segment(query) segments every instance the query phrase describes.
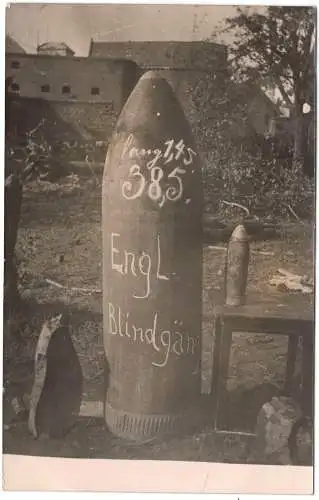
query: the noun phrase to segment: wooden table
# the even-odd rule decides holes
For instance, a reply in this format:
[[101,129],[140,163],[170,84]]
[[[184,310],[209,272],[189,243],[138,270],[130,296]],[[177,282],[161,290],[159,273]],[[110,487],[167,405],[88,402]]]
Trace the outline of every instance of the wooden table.
[[292,389],[295,364],[297,354],[299,339],[302,338],[303,345],[302,352],[302,403],[305,414],[309,414],[312,410],[313,388],[314,344],[314,309],[313,300],[303,296],[289,296],[283,300],[281,297],[266,300],[255,295],[247,298],[246,305],[237,307],[218,305],[214,306],[215,334],[215,341],[213,359],[212,393],[214,409],[214,427],[216,431],[221,430],[219,420],[220,410],[227,394],[226,385],[227,381],[232,339],[232,334],[236,332],[278,335],[288,336],[288,349],[284,392],[289,395]]

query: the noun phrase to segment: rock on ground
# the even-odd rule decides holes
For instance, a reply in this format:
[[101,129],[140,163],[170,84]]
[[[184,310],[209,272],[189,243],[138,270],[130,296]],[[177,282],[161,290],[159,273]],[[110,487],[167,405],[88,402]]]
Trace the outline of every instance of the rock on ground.
[[292,461],[294,465],[305,466],[309,466],[313,465],[313,421],[308,418],[303,418],[295,424],[294,428],[290,437],[290,447],[291,451]]
[[264,464],[281,465],[286,465],[293,464],[290,447],[290,437],[294,427],[302,416],[302,412],[298,404],[292,398],[281,396],[272,398],[270,402],[265,403],[262,407],[257,418],[256,433],[256,437],[250,460],[250,462],[255,462]]

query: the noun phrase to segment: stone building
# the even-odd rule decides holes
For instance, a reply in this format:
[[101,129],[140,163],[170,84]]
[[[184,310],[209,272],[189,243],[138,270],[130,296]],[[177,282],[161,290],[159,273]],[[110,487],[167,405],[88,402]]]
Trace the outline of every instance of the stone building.
[[157,68],[199,70],[204,70],[214,72],[223,72],[227,67],[227,50],[225,46],[220,44],[208,42],[199,42],[195,41],[189,42],[164,41],[136,42],[102,42],[91,39],[88,57],[95,57],[127,59],[135,61],[142,69]]
[[[269,135],[273,121],[280,113],[278,106],[268,98],[258,85],[234,85],[231,81],[228,68],[227,53],[226,46],[215,43],[198,41],[194,42],[105,42],[91,39],[89,51],[89,58],[119,58],[133,61],[139,66],[141,73],[150,70],[155,70],[168,80],[179,100],[193,128],[197,129],[198,142],[202,143],[201,139],[213,126],[212,122],[216,119],[222,119],[219,114],[231,115],[234,109],[232,119],[233,123],[228,132],[234,140],[240,140],[252,134],[263,136]],[[238,107],[243,107],[244,121],[242,114],[237,112]],[[211,144],[209,140],[205,147],[201,145],[202,149],[210,148]],[[231,109],[227,109],[222,105],[226,100]]]
[[[27,54],[10,36],[6,42],[6,77],[12,78],[10,91],[17,96],[15,110],[18,134],[23,135],[25,131],[32,130],[43,117],[46,123],[42,128],[49,140],[55,143],[68,141],[87,142],[99,140],[108,141],[117,118],[127,98],[140,76],[150,69],[155,70],[164,76],[172,86],[192,127],[201,150],[207,150],[214,147],[211,138],[217,116],[221,117],[225,110],[218,103],[225,101],[225,96],[229,95],[230,81],[228,70],[226,47],[219,44],[203,42],[102,42],[91,40],[88,57],[74,57],[74,51],[63,42],[56,43],[50,42],[39,45],[36,54]],[[247,102],[247,120],[243,121],[241,115],[234,122],[235,129],[231,133],[240,138],[250,133],[252,127],[259,134],[266,133],[269,121],[277,112],[269,99],[257,89],[250,89],[245,92],[241,92],[239,100]],[[231,107],[234,100],[228,99]],[[233,114],[230,108],[227,114]],[[233,96],[238,95],[232,91]]]
[[[117,118],[125,101],[136,83],[138,76],[138,69],[136,64],[131,61],[109,59],[105,60],[96,58],[76,57],[68,49],[65,44],[62,48],[70,55],[53,54],[53,44],[43,44],[37,54],[29,54],[13,51],[8,47],[5,60],[5,76],[12,78],[10,90],[16,97],[12,112],[14,122],[19,122],[18,135],[24,136],[25,132],[33,129],[41,119],[45,118],[45,124],[42,129],[51,142],[108,140]],[[62,44],[57,44],[59,51]]]
[[218,93],[222,92],[228,77],[227,49],[224,45],[207,42],[160,42],[156,41],[146,42],[102,42],[91,40],[88,58],[116,58],[134,61],[140,69],[140,74],[150,70],[155,70],[163,76],[169,82],[178,98],[190,123],[198,122],[204,106],[209,106],[209,102],[203,102],[200,107],[195,103],[194,96],[200,83],[208,78],[213,89]]

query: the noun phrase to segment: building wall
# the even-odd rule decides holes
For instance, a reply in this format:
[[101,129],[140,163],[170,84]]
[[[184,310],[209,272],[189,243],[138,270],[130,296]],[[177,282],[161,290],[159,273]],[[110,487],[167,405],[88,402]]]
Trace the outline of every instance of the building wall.
[[[183,60],[190,64],[181,53],[186,51],[187,45],[174,43],[174,47],[178,52],[171,53],[178,59],[177,67],[166,66],[157,67],[145,65],[142,67],[127,59],[115,60],[99,57],[89,57],[85,58],[20,54],[6,54],[6,76],[14,76],[15,85],[19,85],[20,107],[15,116],[20,116],[23,123],[19,130],[28,131],[35,127],[42,117],[47,121],[44,127],[49,142],[59,143],[67,141],[87,142],[97,140],[108,141],[116,121],[127,98],[141,75],[151,69],[161,74],[171,85],[192,127],[199,150],[208,151],[217,146],[214,144],[216,124],[226,120],[222,117],[225,113],[221,104],[227,95],[227,87],[230,82],[226,65],[226,52],[220,48],[214,53],[205,45],[208,54],[213,55],[217,63],[204,67],[202,63],[192,67],[181,67]],[[267,107],[261,104],[245,94],[241,100],[251,104],[249,115],[253,126],[262,133],[267,125],[269,113]],[[240,113],[234,135],[240,137],[248,135]],[[70,92],[66,93],[62,91],[63,86],[69,86]],[[167,44],[165,58],[170,50],[171,45]],[[231,110],[227,112],[234,122],[233,114]],[[142,44],[144,50],[152,44]],[[166,44],[161,44],[163,51]]]
[[[7,54],[6,59],[6,76],[13,76],[15,81],[19,86],[19,93],[20,97],[41,98],[46,100],[99,102],[112,103],[113,107],[118,110],[122,107],[125,91],[123,87],[124,82],[133,80],[136,71],[134,63],[126,61],[105,60],[89,58],[61,57],[34,55],[17,55]],[[63,92],[63,86],[69,86],[70,92]],[[129,77],[132,72],[132,78]]]
[[[41,129],[37,134],[53,145],[70,142],[81,144],[98,140],[107,141],[110,137],[116,121],[125,101],[136,83],[138,76],[136,64],[126,61],[100,60],[72,57],[6,54],[6,76],[14,76],[14,85],[19,85],[19,91],[15,91],[16,96],[11,119],[11,127],[13,134],[21,139],[29,131],[35,128],[40,121],[44,119]],[[71,92],[66,94],[62,92],[63,85],[69,85]],[[92,95],[92,87],[99,89],[99,93]],[[49,86],[48,92],[43,92],[43,86]],[[13,86],[11,90],[17,88]]]
[[201,41],[183,42],[170,41],[132,42],[100,42],[91,40],[89,53],[89,57],[113,58],[131,60],[137,63],[142,68],[151,67],[156,68],[165,67],[175,69],[191,69],[206,70],[209,68],[215,70],[224,71],[227,66],[227,49],[225,45]]
[[115,123],[118,112],[107,104],[103,103],[98,103],[50,101],[37,98],[20,98],[13,106],[13,118],[16,123],[20,121],[17,131],[21,137],[36,127],[42,119],[44,121],[41,130],[51,142],[76,141],[107,140],[111,133]]
[[[60,131],[60,138],[72,136],[80,136],[85,141],[96,139],[101,140],[107,140],[111,134],[112,129],[124,103],[141,75],[151,68],[141,68],[131,61],[121,60],[110,60],[90,57],[83,58],[52,56],[6,54],[6,76],[13,76],[15,85],[19,84],[19,95],[23,100],[25,129],[31,129],[35,126],[34,117],[39,117],[39,109],[47,121],[60,123],[60,126],[50,127],[52,139],[57,140]],[[193,96],[195,88],[208,72],[197,70],[166,68],[162,68],[157,70],[171,85],[178,98],[191,125],[198,118],[202,111],[201,107],[194,107]],[[219,71],[209,76],[211,81],[216,81],[216,86],[220,85],[220,80],[224,80],[224,74]],[[69,85],[71,92],[66,94],[62,92],[63,85]],[[99,89],[99,94],[95,95],[91,94],[93,86]]]

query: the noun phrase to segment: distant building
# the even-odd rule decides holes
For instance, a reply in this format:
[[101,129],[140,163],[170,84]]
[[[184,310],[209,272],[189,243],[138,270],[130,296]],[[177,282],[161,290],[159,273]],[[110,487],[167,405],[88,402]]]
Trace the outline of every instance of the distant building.
[[89,51],[89,57],[131,59],[143,69],[153,68],[194,70],[217,71],[223,72],[227,67],[227,50],[226,46],[220,44],[208,42],[180,42],[174,41],[126,42],[101,42],[91,39]]
[[63,42],[47,42],[42,44],[37,47],[37,53],[40,55],[61,56],[67,57],[71,57],[73,56],[75,52],[67,45]]
[[132,87],[128,82],[132,76],[134,85],[136,81],[135,76],[137,69],[135,64],[131,61],[93,59],[82,57],[67,56],[63,57],[44,54],[6,54],[6,76],[14,77],[11,86],[11,90],[26,98],[39,98],[49,101],[71,101],[104,102],[113,103],[113,107],[117,109],[123,104],[123,99],[127,97]]
[[7,52],[5,60],[5,74],[10,93],[15,96],[13,104],[15,126],[10,127],[16,129],[19,122],[19,132],[15,135],[23,135],[25,131],[32,130],[45,117],[45,124],[42,128],[48,140],[54,143],[69,141],[85,142],[96,139],[105,140],[109,138],[117,118],[125,101],[135,85],[139,74],[137,65],[131,61],[80,57],[75,57],[74,52],[64,43],[48,43],[40,46],[37,54],[29,54],[19,51]]
[[[100,42],[91,40],[88,57],[76,57],[74,51],[64,42],[47,42],[38,46],[36,54],[27,54],[11,36],[6,37],[6,78],[11,78],[10,91],[20,97],[25,113],[25,129],[31,130],[44,115],[47,122],[53,124],[49,132],[54,139],[63,142],[68,137],[75,137],[79,140],[105,140],[109,138],[115,122],[127,98],[141,75],[151,69],[160,73],[171,85],[181,104],[199,142],[199,147],[211,148],[209,130],[218,118],[222,122],[224,112],[220,103],[225,100],[230,103],[227,112],[234,124],[234,137],[240,138],[249,135],[252,127],[259,135],[269,135],[271,125],[278,114],[278,109],[258,86],[234,85],[230,80],[228,71],[227,48],[223,45],[207,42]],[[234,111],[239,103],[245,107],[244,115]],[[208,131],[208,143],[201,146],[202,138]]]

